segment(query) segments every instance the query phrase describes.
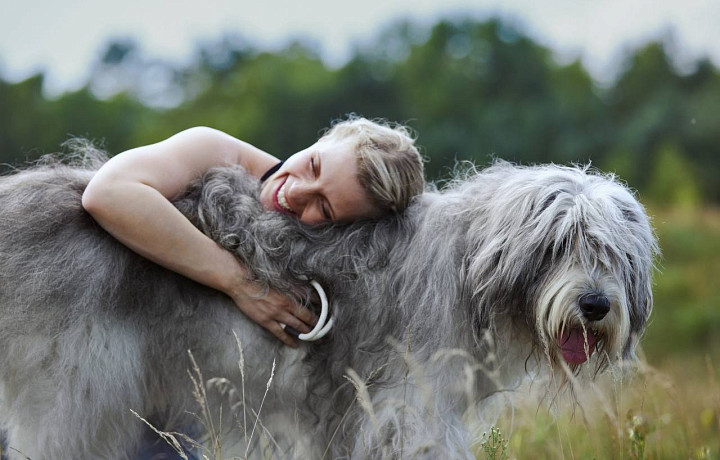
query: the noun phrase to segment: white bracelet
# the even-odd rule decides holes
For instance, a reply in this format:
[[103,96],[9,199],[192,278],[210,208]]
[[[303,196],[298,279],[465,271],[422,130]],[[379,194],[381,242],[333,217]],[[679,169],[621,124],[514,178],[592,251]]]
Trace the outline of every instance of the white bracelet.
[[299,339],[305,341],[315,341],[325,336],[329,332],[334,322],[332,317],[327,321],[328,313],[328,302],[326,294],[320,284],[314,280],[309,281],[319,294],[321,302],[321,313],[318,321],[313,330],[307,333],[297,335]]

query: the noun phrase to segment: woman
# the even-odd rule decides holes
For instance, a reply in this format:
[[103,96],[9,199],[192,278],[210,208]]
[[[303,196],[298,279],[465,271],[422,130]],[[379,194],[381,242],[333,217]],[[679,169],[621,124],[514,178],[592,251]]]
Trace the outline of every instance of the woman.
[[309,332],[314,321],[312,313],[278,292],[269,291],[249,280],[247,270],[236,258],[198,230],[169,201],[183,192],[192,181],[213,167],[240,164],[252,175],[263,179],[259,200],[265,208],[293,216],[308,224],[376,218],[388,213],[402,211],[423,188],[422,161],[407,128],[352,117],[336,124],[313,145],[296,153],[283,163],[268,153],[219,131],[203,127],[191,128],[158,143],[126,151],[112,158],[93,177],[83,195],[83,207],[111,234],[130,248],[149,259],[198,282],[226,293],[245,314],[289,346],[297,347],[297,341],[284,329],[284,324],[300,332]]

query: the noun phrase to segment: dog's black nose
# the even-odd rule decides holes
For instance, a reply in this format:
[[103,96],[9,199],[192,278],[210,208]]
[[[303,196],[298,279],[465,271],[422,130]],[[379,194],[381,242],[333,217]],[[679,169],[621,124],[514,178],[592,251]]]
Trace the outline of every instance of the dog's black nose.
[[588,321],[598,321],[604,318],[610,309],[610,302],[606,296],[598,294],[585,294],[579,298],[579,306],[583,314]]

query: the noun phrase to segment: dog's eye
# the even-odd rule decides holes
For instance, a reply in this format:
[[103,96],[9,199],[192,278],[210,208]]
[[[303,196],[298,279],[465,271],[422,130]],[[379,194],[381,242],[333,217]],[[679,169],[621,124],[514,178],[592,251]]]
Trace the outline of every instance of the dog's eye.
[[628,253],[626,253],[626,258],[628,265],[631,269],[631,272],[634,272],[636,268],[635,265],[634,258]]
[[629,204],[622,201],[614,197],[613,201],[615,205],[621,212],[624,220],[628,222],[635,223],[639,223],[639,219],[637,214],[633,208]]
[[626,209],[622,209],[622,214],[624,219],[629,222],[634,223],[638,223],[638,221],[637,217],[633,211]]
[[566,255],[569,250],[570,246],[569,242],[567,240],[563,239],[558,243],[554,245],[554,252],[556,257],[562,257]]
[[555,191],[553,192],[547,196],[543,202],[538,212],[542,212],[548,208],[557,198],[559,194],[559,191]]

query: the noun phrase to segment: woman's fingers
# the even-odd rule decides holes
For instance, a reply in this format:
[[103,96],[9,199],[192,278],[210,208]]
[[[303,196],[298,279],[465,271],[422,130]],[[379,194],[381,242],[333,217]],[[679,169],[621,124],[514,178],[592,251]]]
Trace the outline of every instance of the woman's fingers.
[[307,331],[303,332],[309,332],[317,323],[317,317],[308,309],[300,305],[295,305],[291,312],[292,315],[310,327]]
[[299,318],[289,313],[285,313],[277,316],[277,321],[282,324],[285,324],[291,327],[300,333],[309,333],[313,328]]
[[[285,324],[289,324],[301,332],[308,332],[314,327],[317,322],[317,319],[313,313],[308,309],[298,304],[286,296],[274,291],[270,291],[265,298],[269,303],[279,307],[279,309],[275,315],[275,319]],[[297,327],[295,322],[291,323],[282,320],[286,317],[285,312],[309,327],[306,331],[302,328]]]
[[268,324],[258,323],[264,327],[276,337],[284,343],[284,344],[293,348],[298,348],[299,344],[297,340],[288,334],[283,328],[279,322],[275,321],[272,321]]

